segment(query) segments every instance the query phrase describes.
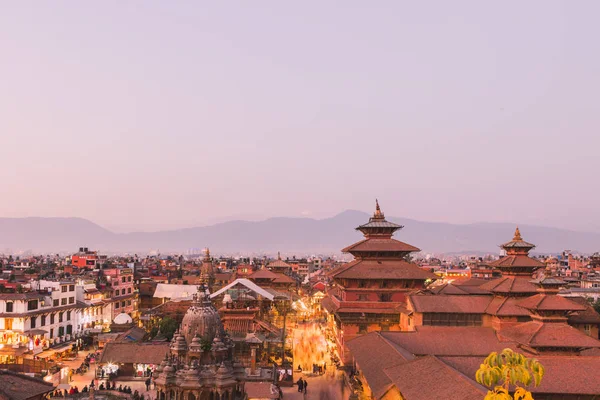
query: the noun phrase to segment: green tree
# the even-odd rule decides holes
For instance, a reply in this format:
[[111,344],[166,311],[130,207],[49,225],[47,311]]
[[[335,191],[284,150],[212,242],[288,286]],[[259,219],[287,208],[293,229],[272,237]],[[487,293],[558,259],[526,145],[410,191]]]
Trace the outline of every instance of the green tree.
[[178,328],[178,324],[179,325],[175,319],[168,317],[166,317],[161,320],[160,325],[160,331],[169,341],[172,339],[175,332]]
[[[544,367],[535,359],[531,359],[506,347],[500,354],[493,352],[487,357],[476,373],[476,378],[477,382],[488,387],[493,389],[488,392],[484,400],[533,400],[532,394],[520,385],[529,386],[533,381],[534,387],[540,384],[544,374]],[[514,387],[514,397],[510,395],[511,387]]]
[[600,298],[594,301],[594,299],[592,298],[588,298],[588,301],[592,306],[595,310],[596,312],[600,313]]

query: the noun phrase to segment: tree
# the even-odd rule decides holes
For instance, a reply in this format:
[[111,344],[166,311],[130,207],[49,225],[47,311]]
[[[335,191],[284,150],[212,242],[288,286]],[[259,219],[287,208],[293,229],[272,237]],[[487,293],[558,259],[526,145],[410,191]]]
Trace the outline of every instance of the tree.
[[[531,359],[506,347],[500,354],[495,352],[491,353],[485,360],[476,373],[476,378],[477,382],[493,389],[488,392],[484,400],[533,400],[532,394],[524,388],[518,385],[529,386],[533,381],[534,387],[540,384],[545,371],[543,366],[535,359]],[[514,398],[509,394],[512,385],[514,388]]]
[[588,298],[588,301],[592,306],[594,308],[596,312],[600,313],[600,298],[596,300],[595,301],[592,297]]
[[160,323],[160,331],[169,341],[172,339],[175,332],[178,328],[178,324],[179,325],[175,319],[168,317],[164,317]]

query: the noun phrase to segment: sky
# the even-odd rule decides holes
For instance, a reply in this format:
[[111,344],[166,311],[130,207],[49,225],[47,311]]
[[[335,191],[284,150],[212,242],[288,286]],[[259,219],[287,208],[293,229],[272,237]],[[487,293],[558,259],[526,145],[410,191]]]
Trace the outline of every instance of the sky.
[[172,2],[160,1],[44,2],[0,1],[0,217],[54,216],[86,218],[116,231],[164,229],[204,224],[233,218],[256,219],[277,216],[329,217],[346,209],[372,211],[376,196],[387,215],[448,223],[503,222],[544,225],[599,232],[600,66],[600,1],[436,1]]

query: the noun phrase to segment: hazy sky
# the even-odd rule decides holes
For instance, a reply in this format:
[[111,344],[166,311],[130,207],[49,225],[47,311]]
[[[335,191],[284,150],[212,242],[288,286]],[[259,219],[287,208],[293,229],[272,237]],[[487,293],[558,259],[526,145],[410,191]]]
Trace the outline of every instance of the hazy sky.
[[45,2],[0,0],[0,216],[80,216],[115,229],[154,229],[203,223],[229,217],[328,216],[349,208],[371,211],[376,196],[388,215],[447,222],[506,221],[600,231],[600,162],[600,1],[424,1],[316,1],[190,2],[150,1]]

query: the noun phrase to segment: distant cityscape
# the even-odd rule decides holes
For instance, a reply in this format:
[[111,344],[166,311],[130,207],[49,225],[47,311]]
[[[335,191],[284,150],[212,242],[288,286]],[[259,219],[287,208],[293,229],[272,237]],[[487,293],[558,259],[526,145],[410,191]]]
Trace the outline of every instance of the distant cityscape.
[[255,399],[303,396],[305,390],[331,399],[454,398],[452,393],[461,393],[461,399],[482,399],[488,389],[475,379],[476,370],[488,354],[508,348],[536,358],[547,370],[541,385],[527,388],[539,399],[562,398],[591,398],[600,394],[599,380],[586,378],[600,367],[600,253],[576,254],[568,250],[552,255],[531,254],[535,247],[517,227],[495,255],[430,255],[392,236],[404,227],[386,219],[378,203],[371,217],[355,229],[365,237],[334,255],[297,256],[287,253],[228,256],[213,254],[208,247],[189,248],[184,254],[108,255],[84,246],[69,254],[5,254],[0,257],[0,374],[23,382],[28,398],[75,397],[91,392],[100,397],[116,393],[139,399]]

